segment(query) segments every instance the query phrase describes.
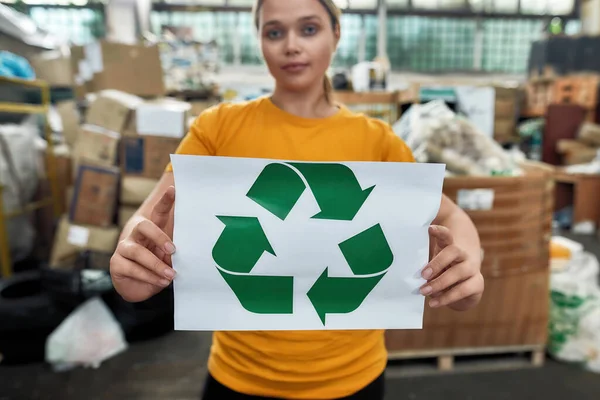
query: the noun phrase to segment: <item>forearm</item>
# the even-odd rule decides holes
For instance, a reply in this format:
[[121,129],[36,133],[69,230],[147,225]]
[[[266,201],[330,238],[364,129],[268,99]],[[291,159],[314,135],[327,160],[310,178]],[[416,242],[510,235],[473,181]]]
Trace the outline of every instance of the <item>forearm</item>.
[[434,224],[444,226],[450,230],[453,236],[455,244],[456,244],[467,253],[470,259],[478,261],[479,267],[481,266],[482,254],[480,239],[476,228],[469,216],[461,209],[453,204],[452,210],[441,218],[434,221]]

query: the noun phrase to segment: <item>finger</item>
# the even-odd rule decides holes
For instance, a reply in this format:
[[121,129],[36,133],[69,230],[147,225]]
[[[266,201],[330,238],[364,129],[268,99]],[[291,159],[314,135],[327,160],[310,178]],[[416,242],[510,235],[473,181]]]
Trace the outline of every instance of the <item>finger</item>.
[[450,230],[446,227],[439,225],[432,225],[429,229],[429,233],[431,237],[432,237],[436,240],[438,247],[442,248],[442,249],[451,245],[454,243],[453,236]]
[[168,235],[165,232],[152,222],[148,220],[143,220],[136,225],[132,231],[132,239],[141,244],[145,244],[147,239],[158,249],[165,253],[172,254],[175,252],[175,247]]
[[166,287],[170,285],[170,280],[164,278],[156,275],[149,270],[130,260],[116,253],[111,260],[111,269],[116,276],[127,278],[159,287]]
[[165,278],[171,280],[175,277],[175,271],[147,248],[134,242],[130,242],[128,243],[121,243],[119,246],[118,253],[125,258],[136,263],[152,272],[161,278]]
[[429,303],[430,307],[435,308],[446,306],[452,304],[469,297],[474,295],[478,293],[480,275],[476,275],[457,285],[446,293],[438,298],[432,299]]
[[150,220],[161,229],[165,227],[169,219],[170,215],[175,199],[175,190],[174,186],[169,186],[161,198],[154,206],[151,213]]
[[171,255],[165,252],[157,247],[155,247],[151,249],[151,250],[156,256],[164,262],[170,267],[173,267]]
[[474,275],[469,270],[468,265],[465,263],[455,265],[444,272],[434,280],[427,283],[421,289],[421,293],[424,295],[432,295],[446,290],[460,282],[469,278]]
[[456,246],[452,245],[445,248],[432,259],[422,271],[422,277],[430,281],[434,279],[444,272],[449,267],[456,263],[464,261],[465,255],[463,251]]

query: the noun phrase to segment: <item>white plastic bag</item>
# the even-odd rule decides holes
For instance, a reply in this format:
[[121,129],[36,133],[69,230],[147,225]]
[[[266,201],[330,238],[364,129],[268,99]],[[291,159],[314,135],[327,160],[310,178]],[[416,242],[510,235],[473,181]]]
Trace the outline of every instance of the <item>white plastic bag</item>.
[[[0,126],[0,184],[4,186],[2,194],[3,200],[4,212],[8,213],[19,209],[32,200],[38,188],[38,169],[39,157],[36,147],[36,140],[39,134],[39,130],[33,118],[28,118],[21,125],[9,124]],[[28,215],[21,215],[10,219],[6,222],[11,255],[14,261],[19,261],[28,257],[32,250],[35,238],[35,230]]]
[[600,290],[598,283],[599,264],[595,256],[586,252],[576,253],[565,269],[551,274],[551,296],[549,344],[549,351],[555,358],[568,362],[579,363],[589,370],[600,373]]
[[49,337],[46,343],[46,362],[51,363],[55,370],[65,370],[80,366],[98,368],[102,362],[126,350],[128,347],[121,327],[103,301],[98,298],[89,300],[73,311]]

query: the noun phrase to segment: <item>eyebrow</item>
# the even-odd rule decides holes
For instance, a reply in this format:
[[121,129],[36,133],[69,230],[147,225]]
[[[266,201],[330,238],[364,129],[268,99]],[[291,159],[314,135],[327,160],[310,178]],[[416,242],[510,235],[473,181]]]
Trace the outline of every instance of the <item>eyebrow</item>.
[[[314,20],[321,20],[321,18],[317,15],[311,15],[303,17],[302,17],[298,20],[303,22],[305,21]],[[271,20],[262,25],[264,26],[262,27],[266,27],[270,25],[274,25],[281,24],[281,21],[277,20]]]

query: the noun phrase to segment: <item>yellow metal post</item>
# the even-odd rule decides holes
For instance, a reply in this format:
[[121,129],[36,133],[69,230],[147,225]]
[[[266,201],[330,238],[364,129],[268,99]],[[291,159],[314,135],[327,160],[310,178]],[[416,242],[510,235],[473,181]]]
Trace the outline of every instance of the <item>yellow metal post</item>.
[[45,137],[47,142],[46,159],[46,165],[47,177],[50,183],[51,197],[53,204],[54,216],[58,218],[61,212],[61,201],[60,190],[57,175],[54,148],[51,127],[49,122],[48,115],[51,100],[50,95],[50,89],[48,85],[44,84],[42,88],[42,103],[45,109],[45,122],[44,126],[45,130]]

